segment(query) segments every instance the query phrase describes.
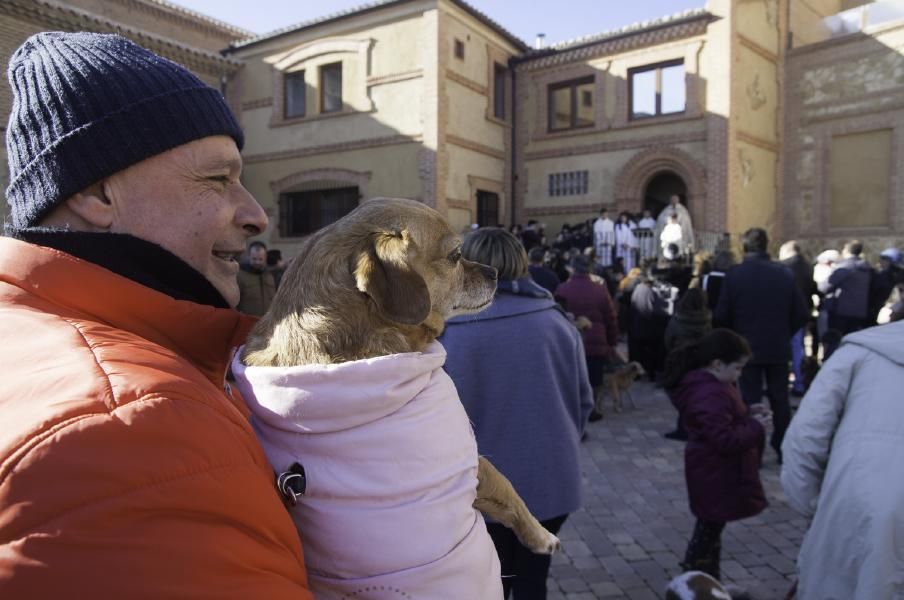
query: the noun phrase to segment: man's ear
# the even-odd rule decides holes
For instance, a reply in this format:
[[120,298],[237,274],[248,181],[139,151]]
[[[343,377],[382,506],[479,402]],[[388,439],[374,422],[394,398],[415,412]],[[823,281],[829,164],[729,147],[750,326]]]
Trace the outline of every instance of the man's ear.
[[66,207],[89,225],[98,229],[106,230],[111,227],[114,216],[114,209],[106,193],[106,181],[101,181],[75,194],[64,201]]
[[408,230],[377,232],[372,234],[366,243],[366,247],[360,251],[353,267],[357,288],[371,298],[384,316],[395,322],[412,325],[420,324],[428,317],[431,307],[429,292],[424,279],[411,268],[409,258],[412,243]]

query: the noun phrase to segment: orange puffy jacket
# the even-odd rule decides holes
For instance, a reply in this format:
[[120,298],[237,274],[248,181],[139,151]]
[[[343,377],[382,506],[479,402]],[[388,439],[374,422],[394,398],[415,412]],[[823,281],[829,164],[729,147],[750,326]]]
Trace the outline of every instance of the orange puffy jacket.
[[0,238],[0,489],[0,598],[253,598],[311,600],[298,535],[275,490],[273,473],[249,424],[247,410],[237,393],[226,388],[224,378],[232,348],[242,341],[252,321],[238,313],[174,299],[68,254],[6,238]]

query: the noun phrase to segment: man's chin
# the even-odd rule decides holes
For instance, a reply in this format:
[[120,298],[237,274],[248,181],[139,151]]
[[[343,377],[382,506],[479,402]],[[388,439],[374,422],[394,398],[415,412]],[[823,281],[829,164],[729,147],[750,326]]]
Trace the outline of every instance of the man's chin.
[[215,289],[219,292],[224,301],[232,308],[236,308],[238,306],[240,299],[240,294],[238,286],[233,280],[233,285],[225,285],[212,281],[211,283]]

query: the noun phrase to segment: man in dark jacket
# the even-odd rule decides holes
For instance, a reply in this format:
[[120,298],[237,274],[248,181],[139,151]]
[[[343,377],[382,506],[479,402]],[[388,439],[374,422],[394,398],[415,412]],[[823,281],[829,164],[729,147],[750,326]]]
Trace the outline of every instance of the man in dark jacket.
[[[779,261],[788,268],[791,273],[795,283],[803,298],[807,307],[808,317],[812,316],[813,304],[812,297],[816,290],[816,286],[813,277],[813,266],[802,254],[799,246],[796,241],[791,240],[782,245],[779,251]],[[794,380],[792,391],[796,396],[802,396],[806,391],[801,370],[801,366],[804,355],[804,337],[805,327],[802,327],[794,333],[791,341],[792,369]]]
[[764,229],[753,228],[744,233],[743,239],[744,261],[727,272],[714,317],[714,325],[727,327],[747,338],[754,355],[745,367],[739,382],[744,402],[749,405],[761,402],[764,378],[772,410],[774,428],[770,443],[777,453],[781,463],[781,444],[790,420],[788,384],[791,338],[805,323],[807,316],[806,304],[789,271],[783,265],[771,261],[767,253],[768,237]]
[[271,249],[266,251],[266,266],[268,271],[272,274],[276,288],[278,289],[281,281],[281,279],[287,268],[284,262],[281,251],[277,249]]
[[854,240],[847,243],[842,250],[842,261],[836,264],[829,278],[819,285],[819,291],[825,295],[828,315],[828,328],[837,330],[844,335],[868,327],[870,289],[874,270],[861,256],[864,246],[860,241]]
[[542,247],[534,246],[528,253],[529,264],[528,267],[531,278],[538,284],[549,291],[551,294],[554,293],[560,282],[558,277],[555,272],[543,265],[545,251]]
[[240,292],[240,300],[237,306],[238,310],[244,313],[260,317],[268,310],[276,291],[276,285],[274,276],[267,268],[267,247],[263,242],[254,241],[249,244],[248,251],[248,261],[240,265],[238,276],[238,281]]

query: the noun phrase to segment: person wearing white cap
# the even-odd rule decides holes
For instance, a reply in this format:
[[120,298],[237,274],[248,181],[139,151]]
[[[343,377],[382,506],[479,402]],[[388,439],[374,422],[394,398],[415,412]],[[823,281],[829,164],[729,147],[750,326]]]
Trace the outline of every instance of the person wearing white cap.
[[[827,249],[818,255],[813,270],[813,279],[818,291],[821,285],[825,284],[831,274],[835,264],[841,260],[841,253],[834,249]],[[813,348],[815,353],[816,346],[822,338],[828,329],[828,315],[825,296],[820,292],[818,292],[819,301],[817,318],[816,337]]]

